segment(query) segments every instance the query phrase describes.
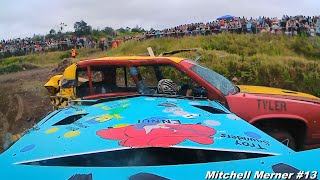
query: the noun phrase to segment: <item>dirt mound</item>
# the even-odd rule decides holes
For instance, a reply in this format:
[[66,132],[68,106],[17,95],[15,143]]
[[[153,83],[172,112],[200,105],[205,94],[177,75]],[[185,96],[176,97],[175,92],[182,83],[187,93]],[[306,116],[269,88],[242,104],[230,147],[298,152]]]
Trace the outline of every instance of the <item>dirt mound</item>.
[[72,60],[68,58],[66,58],[62,59],[62,60],[55,69],[54,68],[52,72],[60,73],[64,73],[63,72],[65,69],[66,68],[70,65],[72,64]]
[[16,138],[21,136],[23,132],[30,128],[36,123],[40,121],[44,116],[52,110],[52,109],[47,91],[43,86],[49,77],[53,75],[52,70],[53,68],[40,68],[2,75],[0,75],[0,84],[3,84],[0,87],[0,95],[1,99],[0,104],[0,153],[3,149],[3,145],[7,147],[10,142],[18,139]]

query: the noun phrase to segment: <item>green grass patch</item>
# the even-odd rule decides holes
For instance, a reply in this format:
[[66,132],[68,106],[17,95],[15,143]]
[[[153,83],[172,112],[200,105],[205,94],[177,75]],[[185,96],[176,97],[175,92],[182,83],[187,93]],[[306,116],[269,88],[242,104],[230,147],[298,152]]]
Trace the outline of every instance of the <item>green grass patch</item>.
[[[320,38],[293,37],[264,35],[228,34],[217,34],[219,35],[176,38],[166,38],[152,39],[144,41],[129,41],[117,48],[106,52],[98,49],[83,49],[77,50],[77,56],[76,61],[107,56],[138,55],[147,53],[147,47],[151,47],[157,56],[164,52],[180,49],[195,48],[201,48],[204,50],[197,52],[187,52],[174,55],[193,59],[201,54],[203,58],[200,63],[216,71],[230,79],[236,75],[242,84],[259,85],[275,87],[305,92],[320,96]],[[57,65],[61,59],[70,57],[70,51],[56,52],[8,58],[0,60],[0,71],[11,72],[21,70],[21,64],[30,64],[42,67],[53,65]]]

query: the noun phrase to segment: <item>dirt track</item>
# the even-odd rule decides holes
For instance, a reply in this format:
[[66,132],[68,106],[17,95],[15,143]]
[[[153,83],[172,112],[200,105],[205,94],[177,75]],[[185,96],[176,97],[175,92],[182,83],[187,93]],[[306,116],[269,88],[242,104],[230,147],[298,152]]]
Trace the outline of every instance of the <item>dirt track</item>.
[[14,135],[22,132],[31,127],[41,119],[45,115],[52,110],[47,92],[47,91],[43,86],[50,76],[54,74],[52,72],[53,68],[43,68],[39,69],[36,69],[15,73],[3,75],[0,75],[0,142],[0,153],[3,149],[3,144],[7,137],[8,133]]

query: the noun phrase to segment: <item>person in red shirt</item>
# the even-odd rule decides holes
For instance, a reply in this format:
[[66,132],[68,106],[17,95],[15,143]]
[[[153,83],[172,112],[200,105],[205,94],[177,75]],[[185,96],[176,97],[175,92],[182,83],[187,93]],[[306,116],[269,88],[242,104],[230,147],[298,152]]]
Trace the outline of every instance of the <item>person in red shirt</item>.
[[224,20],[221,20],[220,23],[221,26],[224,26],[225,22]]

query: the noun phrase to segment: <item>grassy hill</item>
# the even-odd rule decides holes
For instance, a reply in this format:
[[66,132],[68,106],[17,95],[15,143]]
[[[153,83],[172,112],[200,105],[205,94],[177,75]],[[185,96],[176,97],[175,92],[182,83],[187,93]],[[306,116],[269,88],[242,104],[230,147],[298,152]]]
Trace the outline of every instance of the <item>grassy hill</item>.
[[[78,50],[78,56],[75,60],[81,60],[96,57],[111,56],[128,55],[147,54],[147,47],[152,47],[156,55],[164,52],[178,49],[193,48],[200,48],[204,49],[198,52],[181,53],[176,55],[181,57],[194,58],[201,54],[203,58],[200,63],[222,74],[230,79],[236,75],[240,80],[240,84],[262,85],[283,88],[305,92],[320,96],[320,38],[294,37],[259,35],[253,35],[222,34],[218,35],[177,38],[169,38],[153,39],[141,42],[133,41],[127,42],[116,49],[111,50],[107,52],[102,52],[98,49],[84,49]],[[58,52],[7,58],[0,61],[0,74],[20,70],[24,68],[41,67],[53,65],[57,64],[62,58],[70,56],[70,51]]]

